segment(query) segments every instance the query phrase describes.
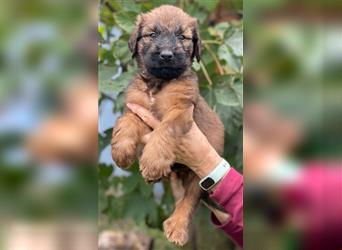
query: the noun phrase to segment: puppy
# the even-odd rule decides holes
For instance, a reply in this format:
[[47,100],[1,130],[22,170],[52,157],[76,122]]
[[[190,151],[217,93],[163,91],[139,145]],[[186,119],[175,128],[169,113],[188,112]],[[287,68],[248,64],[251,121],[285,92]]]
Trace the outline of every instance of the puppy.
[[[224,136],[224,127],[217,114],[212,111],[199,92],[197,78],[191,67],[194,58],[200,61],[201,43],[196,19],[191,17],[179,8],[168,5],[164,5],[144,14],[140,14],[137,18],[136,26],[129,40],[129,48],[136,59],[139,68],[139,72],[130,83],[126,93],[126,103],[136,103],[151,111],[162,123],[154,130],[151,137],[140,154],[137,149],[142,145],[142,137],[152,130],[134,114],[128,110],[119,118],[113,131],[112,144],[112,157],[119,167],[125,168],[131,165],[139,153],[140,157],[139,164],[142,175],[147,182],[154,182],[168,176],[171,171],[171,167],[175,162],[175,150],[181,137],[188,132],[194,120],[211,144],[219,154],[223,154]],[[200,198],[201,191],[198,184],[199,180],[197,176],[184,165],[182,170],[177,176],[181,178],[185,191],[183,199],[177,203],[173,214],[163,224],[165,234],[168,240],[178,245],[184,245],[188,240],[188,228],[196,206]],[[195,106],[192,114],[190,110],[191,105]]]

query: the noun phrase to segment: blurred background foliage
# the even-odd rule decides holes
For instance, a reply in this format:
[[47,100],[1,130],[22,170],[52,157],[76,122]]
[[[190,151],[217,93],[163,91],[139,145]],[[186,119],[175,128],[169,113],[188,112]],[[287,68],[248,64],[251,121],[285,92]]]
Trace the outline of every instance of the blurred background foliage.
[[[99,80],[99,172],[99,221],[100,229],[113,228],[121,228],[122,220],[131,222],[147,234],[156,239],[156,249],[179,249],[168,243],[162,233],[162,223],[171,213],[173,209],[173,198],[168,183],[160,183],[150,186],[145,183],[140,174],[136,164],[126,171],[119,169],[111,159],[110,148],[111,132],[116,119],[121,113],[123,108],[124,92],[131,78],[137,71],[137,67],[128,48],[127,43],[131,32],[134,26],[136,17],[139,13],[148,11],[163,4],[170,4],[180,7],[190,15],[198,19],[203,47],[201,62],[193,62],[193,70],[198,74],[200,91],[210,105],[219,115],[225,126],[225,149],[224,156],[237,170],[242,171],[242,120],[243,98],[243,39],[242,0],[222,1],[217,0],[143,1],[135,1],[101,0],[99,6],[100,18],[98,28],[99,41],[98,46]],[[208,210],[202,207],[196,213],[196,224],[193,228],[193,237],[186,249],[231,249],[233,245],[222,233],[210,226]]]
[[[80,1],[73,1],[71,5],[68,1],[48,2],[40,0],[30,2],[12,1],[3,1],[0,13],[1,18],[0,27],[0,160],[0,190],[1,204],[0,215],[9,218],[13,216],[22,216],[27,219],[39,217],[44,218],[73,213],[78,210],[78,214],[88,215],[93,212],[92,217],[96,218],[96,206],[88,207],[87,211],[78,209],[82,205],[89,202],[96,198],[95,190],[90,190],[96,187],[96,180],[94,172],[91,168],[63,168],[61,164],[50,165],[45,163],[37,164],[32,162],[24,141],[29,135],[36,131],[44,119],[61,106],[61,96],[63,91],[67,90],[74,84],[73,79],[89,72],[89,62],[80,56],[79,46],[88,33],[92,22],[88,15],[96,6]],[[88,190],[88,194],[83,197],[84,188]]]
[[[342,147],[341,142],[341,95],[342,91],[341,82],[342,57],[341,28],[341,1],[305,1],[265,0],[261,1],[244,1],[245,25],[245,84],[244,93],[245,107],[244,136],[253,134],[259,142],[258,148],[263,154],[251,156],[245,151],[244,164],[245,181],[249,184],[244,188],[244,248],[249,249],[304,249],[305,238],[303,225],[304,217],[298,214],[292,214],[288,200],[279,188],[287,185],[270,175],[259,179],[258,174],[265,170],[255,164],[260,159],[277,157],[290,162],[295,162],[294,167],[289,164],[288,169],[302,172],[312,170],[308,162],[323,161],[322,166],[329,168],[327,162],[336,162],[340,168]],[[261,106],[263,111],[275,113],[271,119],[263,120],[262,111],[260,117],[248,124],[248,109]],[[296,135],[292,143],[288,143],[279,128],[287,122],[295,125],[289,131]],[[262,133],[257,124],[262,124],[261,127],[273,127],[265,131],[264,142]],[[280,169],[280,166],[271,166],[269,172]],[[300,198],[295,202],[302,203],[307,198]],[[248,158],[254,158],[249,161],[254,164],[248,165]],[[264,185],[271,180],[273,185]],[[281,124],[275,125],[280,117]],[[327,223],[326,228],[332,227]],[[244,149],[248,148],[245,142]],[[309,219],[314,221],[317,217]]]
[[[61,96],[75,85],[74,79],[80,77],[88,77],[91,72],[96,72],[96,68],[89,67],[91,63],[85,57],[86,53],[81,52],[81,46],[96,22],[94,16],[90,17],[91,12],[96,15],[96,5],[84,0],[70,1],[66,0],[56,1],[34,0],[28,1],[1,1],[0,16],[0,193],[0,249],[17,249],[22,248],[39,249],[37,242],[44,242],[44,235],[35,234],[23,245],[23,237],[10,231],[14,226],[21,223],[44,224],[57,224],[63,221],[75,221],[87,223],[92,227],[97,217],[97,180],[94,164],[70,164],[39,162],[32,161],[26,142],[27,137],[36,132],[47,117],[53,116],[57,110],[61,109],[62,103]],[[5,244],[8,238],[12,239],[18,248],[7,248]],[[52,249],[51,243],[45,245],[45,249]],[[31,234],[28,227],[26,233]],[[56,238],[60,236],[56,235],[51,236]],[[75,167],[80,165],[88,167]]]

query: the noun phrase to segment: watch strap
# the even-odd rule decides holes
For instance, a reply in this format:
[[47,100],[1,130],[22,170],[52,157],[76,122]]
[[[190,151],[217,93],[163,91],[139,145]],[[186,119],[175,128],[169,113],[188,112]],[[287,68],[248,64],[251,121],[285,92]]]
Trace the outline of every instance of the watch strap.
[[222,159],[212,172],[207,175],[206,177],[202,178],[199,184],[202,189],[206,191],[210,190],[212,187],[216,185],[216,183],[220,181],[227,173],[230,169],[230,165],[226,160],[222,158]]

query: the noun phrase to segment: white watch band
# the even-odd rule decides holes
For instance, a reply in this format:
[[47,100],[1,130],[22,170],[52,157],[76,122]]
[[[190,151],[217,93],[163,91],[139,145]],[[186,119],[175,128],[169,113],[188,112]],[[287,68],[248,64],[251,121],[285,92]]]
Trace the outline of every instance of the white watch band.
[[227,173],[230,169],[230,165],[226,160],[222,158],[222,159],[215,169],[200,181],[199,184],[202,189],[206,191],[210,190],[212,187],[216,185],[216,183],[220,181]]

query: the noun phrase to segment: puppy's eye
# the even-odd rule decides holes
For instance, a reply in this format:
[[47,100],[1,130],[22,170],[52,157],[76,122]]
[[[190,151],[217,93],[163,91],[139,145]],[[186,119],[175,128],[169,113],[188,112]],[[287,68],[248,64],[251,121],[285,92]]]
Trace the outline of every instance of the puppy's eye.
[[185,38],[185,36],[183,35],[177,35],[177,38],[180,40],[184,40]]
[[154,32],[153,32],[149,34],[149,37],[154,38],[158,37],[156,36],[158,35]]

